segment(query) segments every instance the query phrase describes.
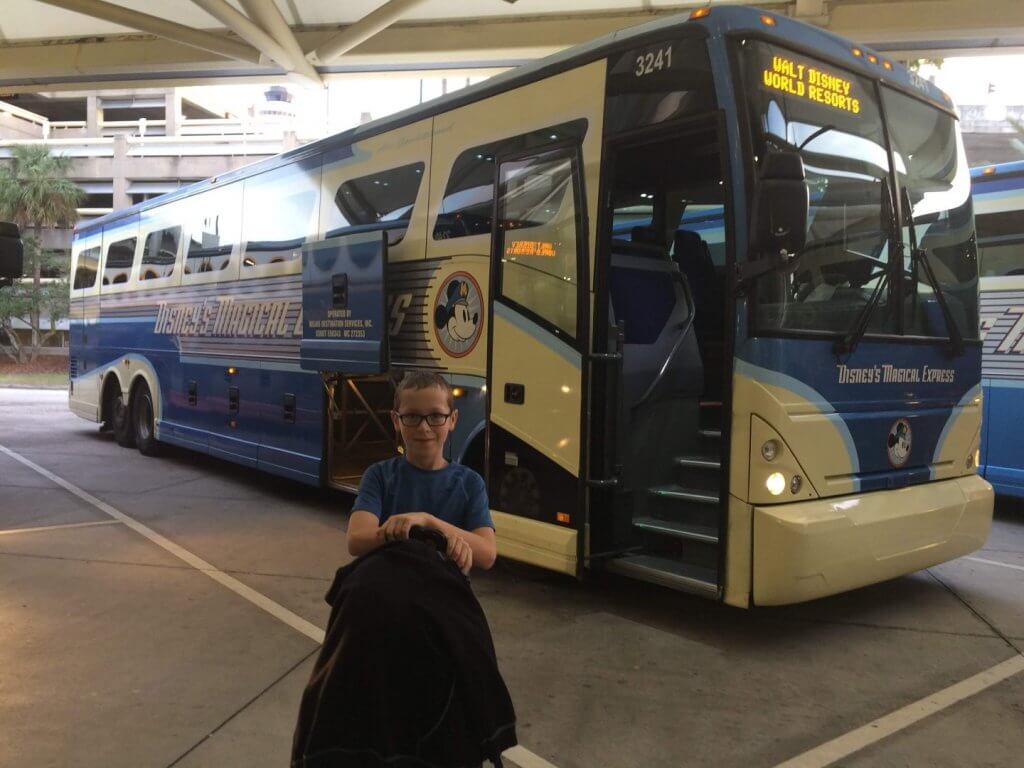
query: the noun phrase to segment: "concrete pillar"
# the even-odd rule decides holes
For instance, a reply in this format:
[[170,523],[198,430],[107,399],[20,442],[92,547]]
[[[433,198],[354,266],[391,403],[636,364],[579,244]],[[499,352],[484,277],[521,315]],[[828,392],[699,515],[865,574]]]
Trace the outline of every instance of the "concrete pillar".
[[97,95],[91,95],[87,97],[87,115],[86,136],[90,138],[96,138],[100,136],[100,132],[103,116],[102,102]]
[[169,89],[165,95],[165,136],[175,136],[179,134],[180,126],[182,119],[182,101],[177,89]]
[[128,181],[126,175],[128,162],[127,145],[127,136],[118,134],[114,139],[114,153],[111,167],[113,199],[113,209],[118,210],[130,206],[131,202],[128,192]]

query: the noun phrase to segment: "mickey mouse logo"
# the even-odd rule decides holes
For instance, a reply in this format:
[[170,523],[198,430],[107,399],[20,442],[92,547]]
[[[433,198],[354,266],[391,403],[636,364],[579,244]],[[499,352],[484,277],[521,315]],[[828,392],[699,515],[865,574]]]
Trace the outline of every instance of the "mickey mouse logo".
[[456,272],[449,276],[442,285],[435,300],[434,315],[435,333],[440,346],[452,357],[462,357],[468,355],[475,347],[479,339],[482,326],[481,291],[474,278],[466,272]]
[[888,457],[891,465],[896,468],[902,467],[908,460],[912,444],[912,432],[908,419],[901,418],[894,423],[890,429],[887,442]]

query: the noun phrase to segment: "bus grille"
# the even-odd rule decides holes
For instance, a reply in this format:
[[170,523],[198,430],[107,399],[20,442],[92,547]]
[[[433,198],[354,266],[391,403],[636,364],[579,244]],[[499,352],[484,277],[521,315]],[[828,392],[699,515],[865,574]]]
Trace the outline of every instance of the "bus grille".
[[74,357],[69,357],[69,375],[72,379],[78,375],[78,360]]

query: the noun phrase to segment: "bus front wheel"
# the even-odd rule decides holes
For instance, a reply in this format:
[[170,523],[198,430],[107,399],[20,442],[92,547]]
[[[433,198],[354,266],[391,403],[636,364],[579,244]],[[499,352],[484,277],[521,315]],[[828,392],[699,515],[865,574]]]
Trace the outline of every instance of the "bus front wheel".
[[155,412],[151,393],[147,384],[143,382],[138,385],[132,403],[132,420],[135,443],[142,454],[148,456],[156,456],[159,452],[159,444],[155,437]]

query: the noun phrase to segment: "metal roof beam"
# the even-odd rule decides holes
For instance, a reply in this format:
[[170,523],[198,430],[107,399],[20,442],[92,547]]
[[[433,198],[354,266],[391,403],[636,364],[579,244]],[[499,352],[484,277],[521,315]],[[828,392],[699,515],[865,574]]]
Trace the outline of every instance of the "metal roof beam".
[[257,23],[283,47],[297,65],[306,67],[320,85],[324,84],[321,76],[305,57],[305,53],[290,26],[282,14],[275,0],[240,0],[244,9],[251,19]]
[[426,0],[388,0],[384,4],[357,22],[349,26],[338,34],[322,44],[314,51],[307,55],[308,60],[315,64],[326,63],[344,54],[390,26],[415,6],[423,4]]
[[300,52],[296,58],[268,32],[231,6],[224,0],[192,0],[194,4],[200,7],[283,68],[298,75],[315,84],[322,86],[323,81],[315,69]]
[[216,34],[196,29],[100,0],[40,0],[40,2],[158,36],[178,43],[226,57],[252,63],[260,63],[260,52],[247,45]]

